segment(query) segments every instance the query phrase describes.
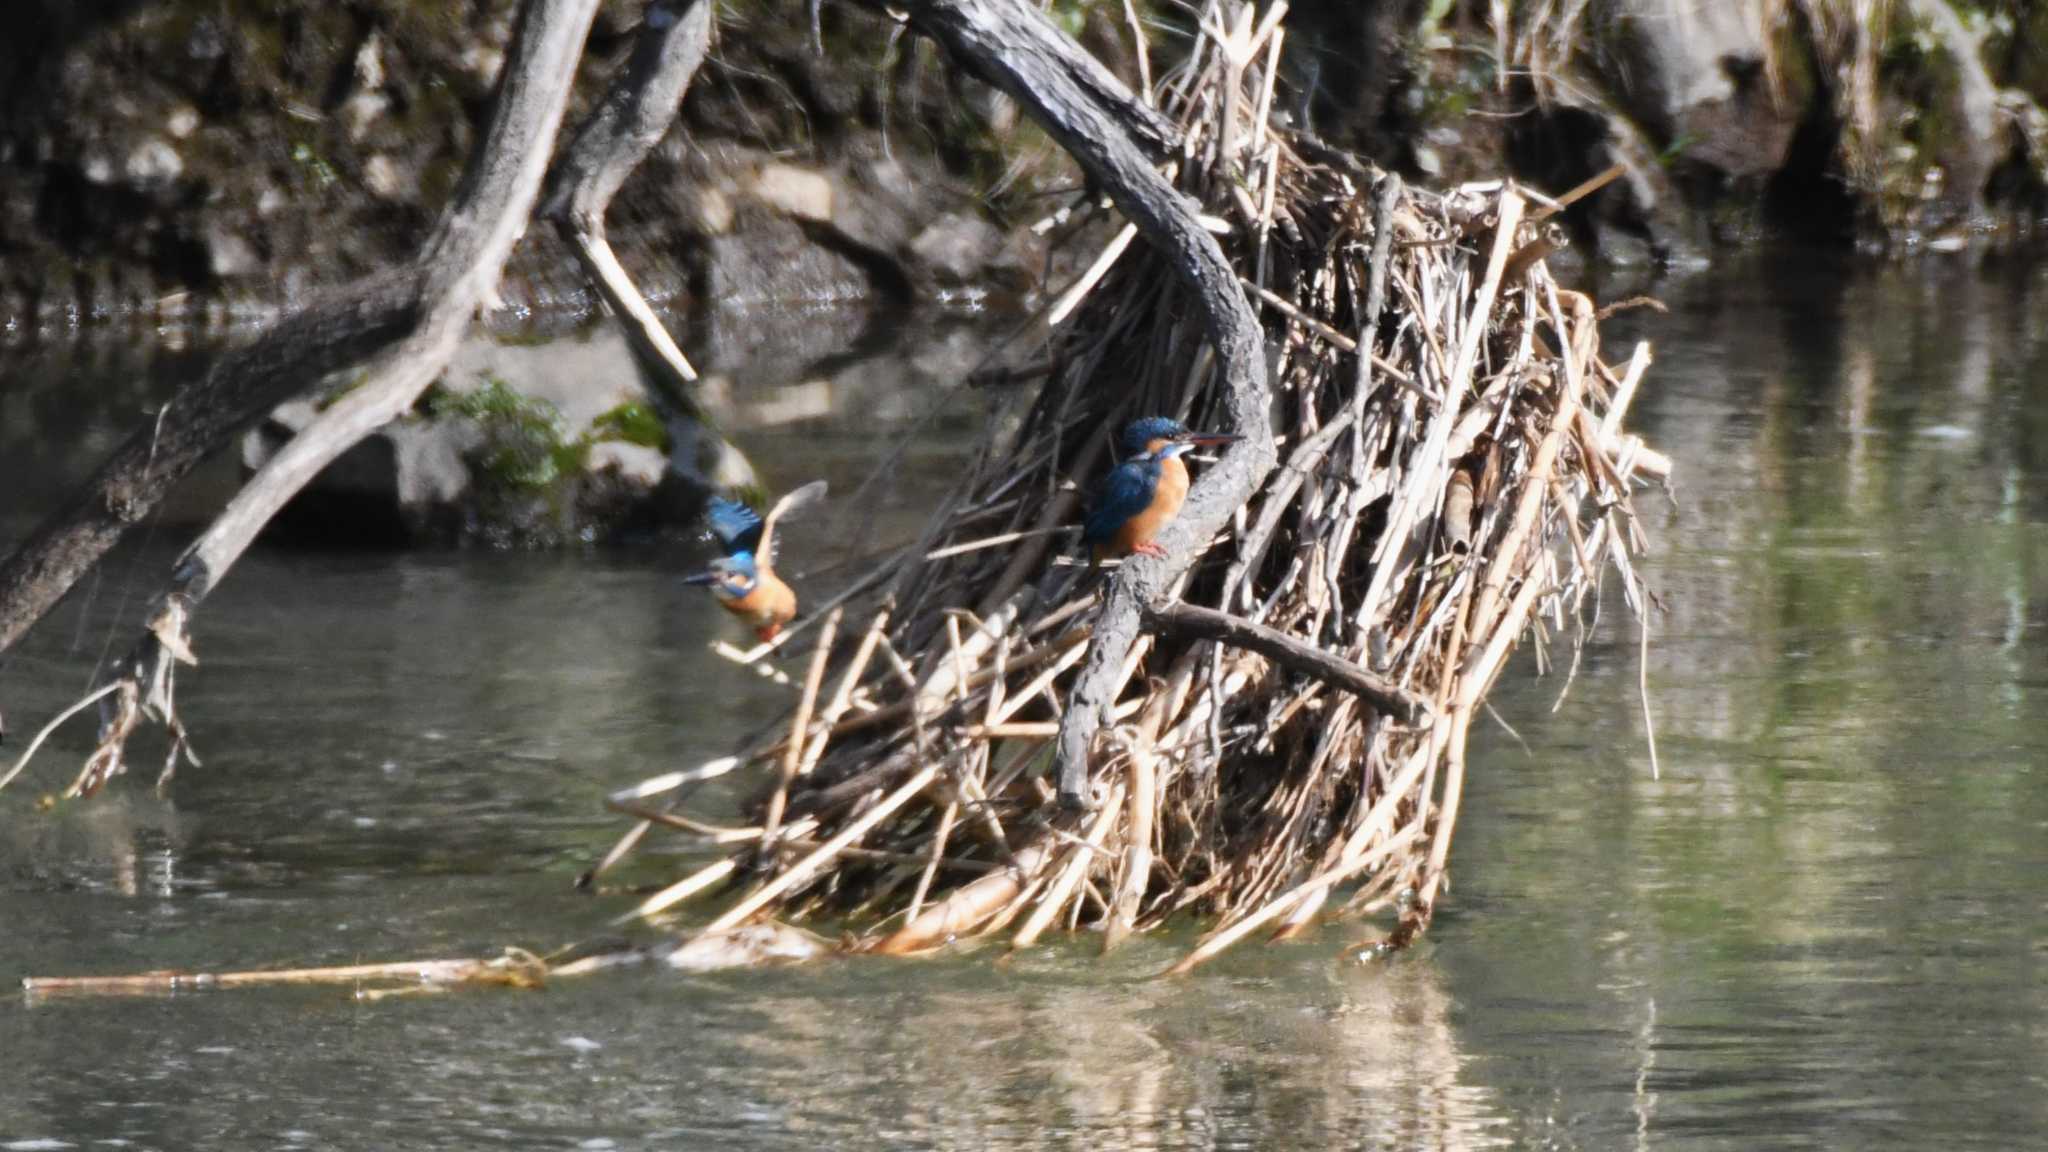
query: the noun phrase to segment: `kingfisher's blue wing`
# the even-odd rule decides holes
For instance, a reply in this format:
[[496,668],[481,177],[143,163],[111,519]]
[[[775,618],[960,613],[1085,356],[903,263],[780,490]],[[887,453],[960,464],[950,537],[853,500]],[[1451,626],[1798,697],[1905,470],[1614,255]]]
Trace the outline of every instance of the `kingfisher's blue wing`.
[[1109,473],[1098,488],[1084,524],[1083,542],[1094,543],[1108,540],[1131,518],[1151,505],[1157,487],[1158,473],[1156,462],[1133,459],[1123,463]]
[[764,524],[761,517],[745,504],[721,497],[713,497],[708,504],[706,516],[710,529],[727,554],[756,551],[761,539]]

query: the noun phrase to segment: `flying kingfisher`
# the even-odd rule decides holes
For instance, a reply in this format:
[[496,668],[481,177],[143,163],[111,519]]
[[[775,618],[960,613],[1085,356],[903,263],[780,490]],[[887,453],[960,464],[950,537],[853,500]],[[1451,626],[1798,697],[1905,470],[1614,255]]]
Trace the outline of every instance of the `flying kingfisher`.
[[686,577],[685,583],[708,586],[720,605],[749,626],[761,642],[772,641],[798,612],[795,592],[771,569],[774,557],[773,530],[782,514],[824,496],[827,487],[824,481],[816,481],[786,495],[772,507],[765,519],[745,504],[723,497],[713,497],[707,506],[706,521],[725,554],[713,561],[705,572]]
[[1134,421],[1124,429],[1120,443],[1127,457],[1104,478],[1095,493],[1092,507],[1084,523],[1082,541],[1090,548],[1092,568],[1104,559],[1134,554],[1165,555],[1164,551],[1154,540],[1158,532],[1178,514],[1189,488],[1189,474],[1181,457],[1196,447],[1232,443],[1237,436],[1196,432],[1169,418],[1151,417]]

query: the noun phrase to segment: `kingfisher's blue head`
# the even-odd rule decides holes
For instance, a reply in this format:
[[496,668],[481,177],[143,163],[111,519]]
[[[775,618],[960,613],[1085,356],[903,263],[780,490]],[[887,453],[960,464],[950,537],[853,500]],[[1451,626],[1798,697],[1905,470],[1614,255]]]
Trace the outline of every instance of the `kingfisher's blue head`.
[[1227,444],[1235,440],[1235,436],[1192,431],[1180,422],[1166,417],[1146,417],[1128,424],[1122,433],[1121,445],[1127,457],[1159,452],[1163,448],[1174,445],[1182,445],[1178,451],[1161,455],[1161,459],[1169,458],[1195,446]]
[[1186,426],[1175,420],[1163,417],[1147,417],[1132,422],[1124,428],[1121,439],[1121,447],[1126,455],[1135,456],[1153,451],[1158,442],[1177,442],[1190,433]]
[[758,584],[759,574],[754,554],[747,552],[737,552],[713,560],[705,572],[686,578],[686,583],[709,586],[714,595],[722,600],[737,600],[751,593]]

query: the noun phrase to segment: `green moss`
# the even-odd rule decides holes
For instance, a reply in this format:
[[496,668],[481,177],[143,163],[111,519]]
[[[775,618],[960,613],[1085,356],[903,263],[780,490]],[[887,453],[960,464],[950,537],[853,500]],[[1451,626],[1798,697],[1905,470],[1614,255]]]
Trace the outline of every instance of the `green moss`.
[[291,156],[294,162],[301,167],[321,190],[331,188],[337,181],[336,171],[313,143],[302,141],[293,145]]
[[1071,37],[1078,39],[1084,30],[1087,21],[1089,4],[1087,0],[1055,0],[1045,14],[1057,25]]
[[552,403],[524,396],[496,377],[486,377],[483,386],[464,395],[438,390],[429,398],[429,412],[438,418],[459,418],[474,421],[484,433],[484,442],[472,458],[484,483],[502,490],[533,493],[548,490],[583,471],[591,444],[587,437],[568,438],[560,412]]
[[659,415],[645,405],[628,401],[598,416],[593,422],[586,439],[618,440],[667,452],[671,445],[666,425]]
[[1962,79],[1956,63],[1932,26],[1904,11],[1894,12],[1879,58],[1879,80],[1892,108],[1880,121],[1877,139],[1867,143],[1876,170],[1876,201],[1881,219],[1891,228],[1909,226],[1926,190],[1924,175],[1931,166],[1945,165],[1951,144],[1963,131],[1953,120]]
[[1674,139],[1659,152],[1656,158],[1661,167],[1668,169],[1683,158],[1694,142],[1694,137],[1682,134]]

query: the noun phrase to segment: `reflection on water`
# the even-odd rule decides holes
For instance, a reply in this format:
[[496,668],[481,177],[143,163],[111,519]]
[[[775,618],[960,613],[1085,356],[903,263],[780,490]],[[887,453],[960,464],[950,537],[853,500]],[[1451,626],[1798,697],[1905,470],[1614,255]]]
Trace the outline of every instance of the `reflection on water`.
[[[1633,636],[1612,602],[1566,703],[1552,713],[1558,682],[1508,677],[1495,702],[1520,735],[1478,732],[1450,904],[1421,949],[1370,967],[1339,959],[1362,928],[1335,926],[1288,947],[1245,950],[1185,983],[1145,980],[1183,941],[1143,940],[1103,962],[1087,946],[1050,947],[998,968],[979,958],[690,977],[628,972],[530,995],[484,992],[356,1006],[322,990],[0,1006],[0,1142],[128,1140],[139,1146],[1405,1148],[2025,1147],[2048,1127],[2048,747],[2041,627],[2048,605],[2048,284],[2029,270],[1840,274],[1812,266],[1725,270],[1661,288],[1672,315],[1617,319],[1609,348],[1640,331],[1658,342],[1658,366],[1638,416],[1681,463],[1680,502],[1646,504],[1664,603],[1650,668],[1664,778],[1652,781],[1642,745]],[[604,934],[615,905],[572,895],[567,881],[616,830],[597,805],[606,788],[716,753],[784,703],[783,688],[733,677],[704,651],[729,625],[670,576],[688,557],[661,549],[579,556],[255,554],[210,603],[185,701],[206,768],[188,769],[167,802],[128,780],[98,803],[36,812],[29,789],[0,794],[0,975],[313,963],[549,946]],[[9,719],[46,715],[80,685],[124,591],[114,576],[0,669]],[[824,466],[849,485],[886,453],[886,415],[862,411],[784,426],[757,449],[771,473]],[[953,436],[933,436],[888,490],[879,535],[907,528],[943,487]],[[75,736],[37,775],[47,791],[79,751]],[[977,427],[986,398],[966,397],[954,429]],[[856,357],[833,370],[887,373]],[[140,567],[162,572],[165,538]]]

